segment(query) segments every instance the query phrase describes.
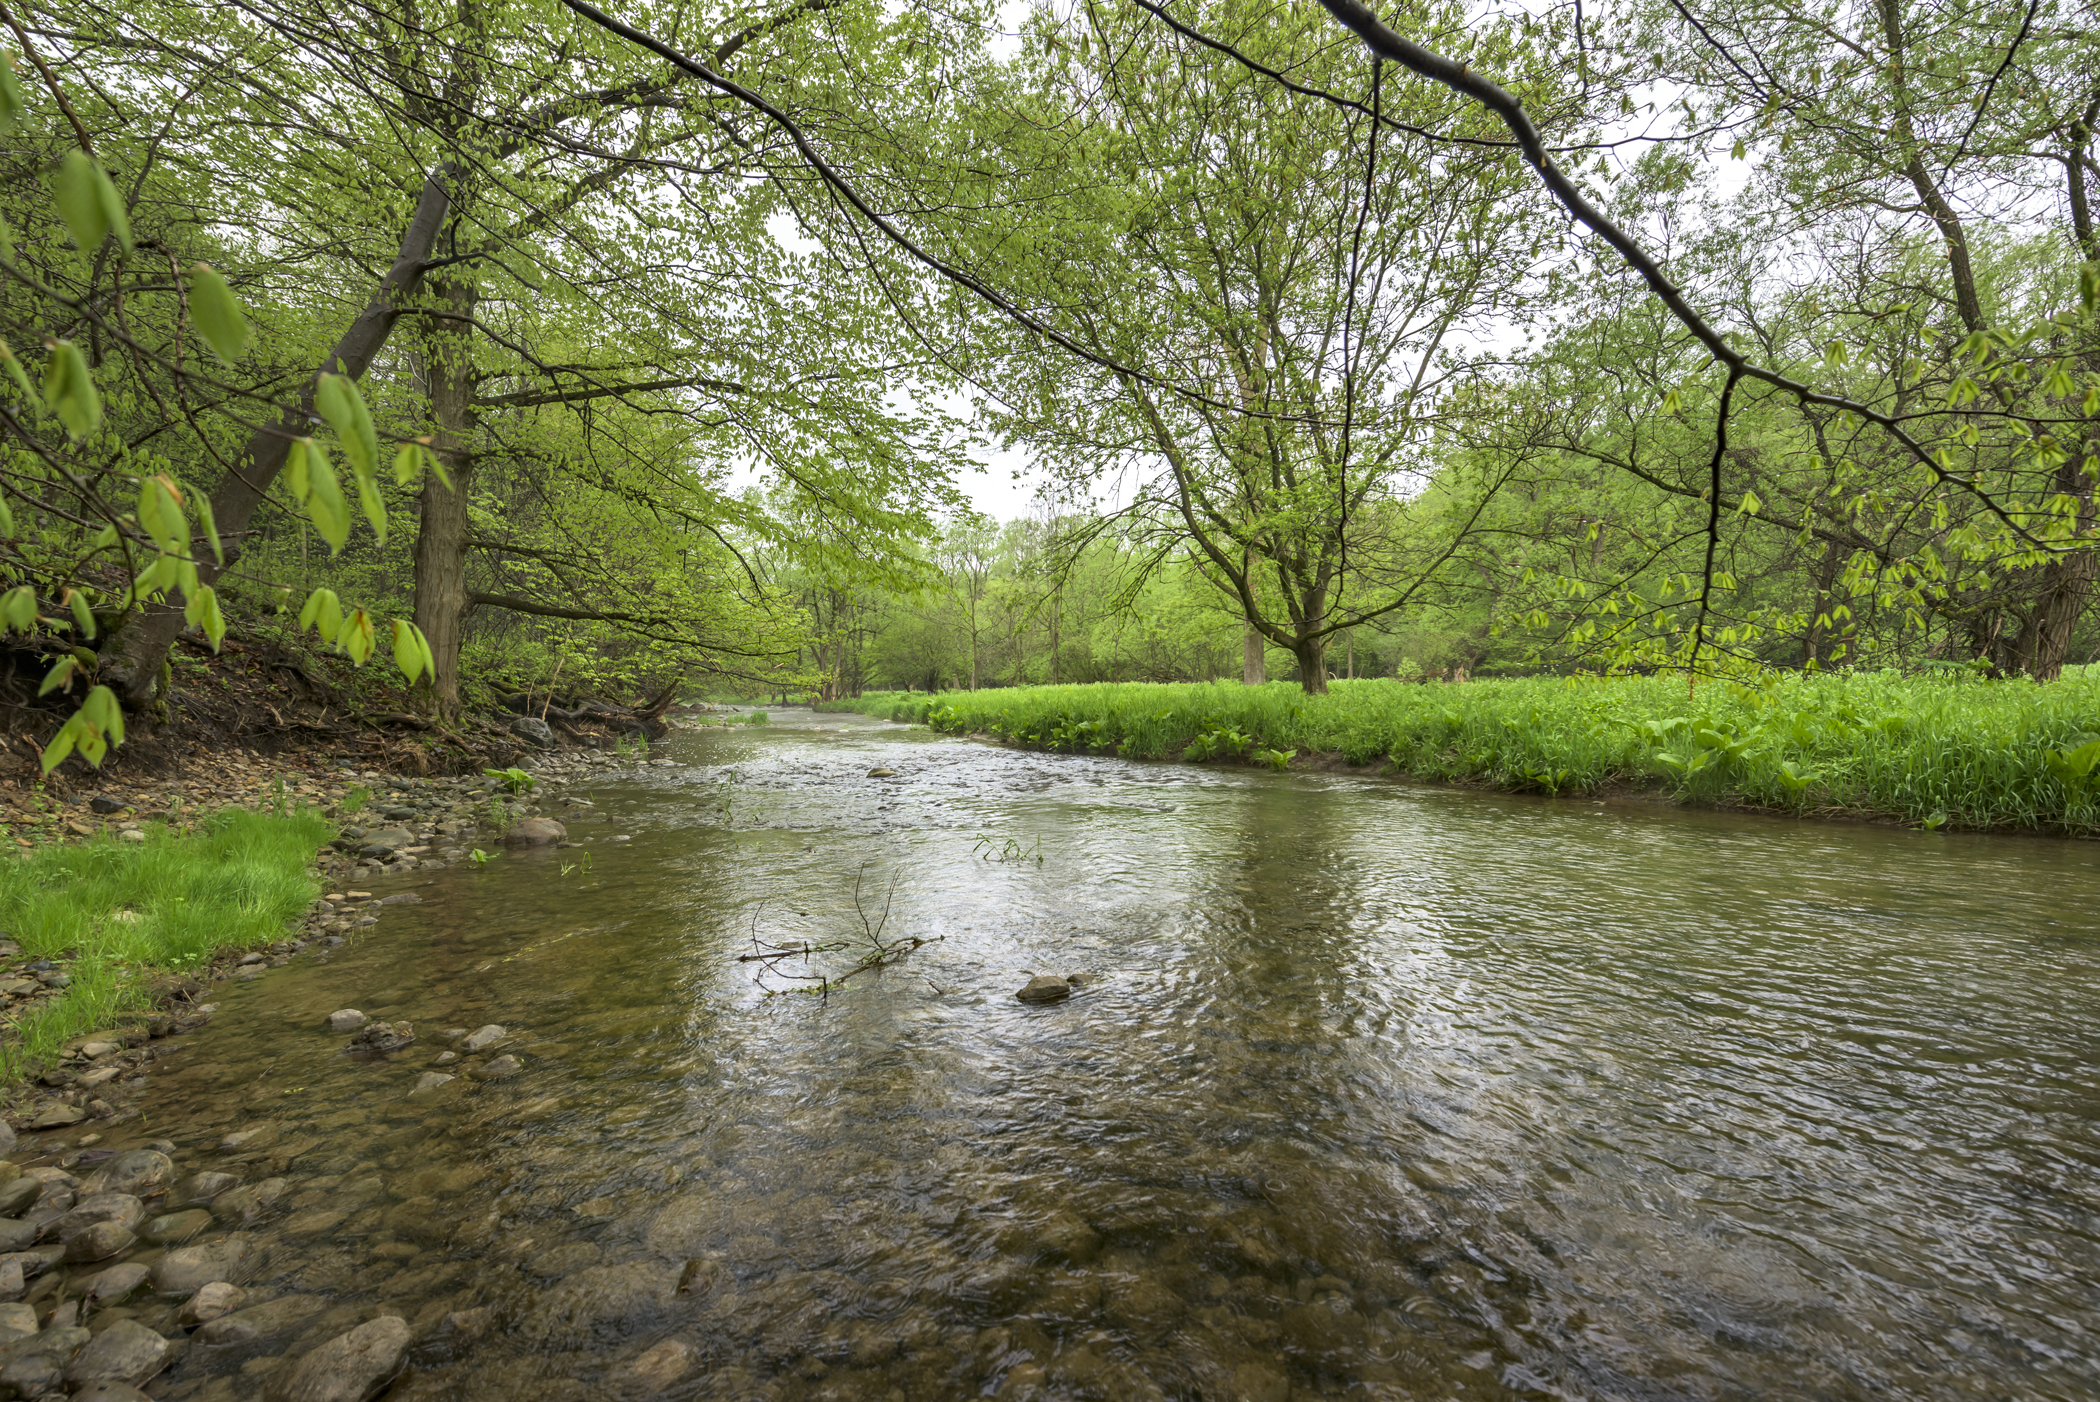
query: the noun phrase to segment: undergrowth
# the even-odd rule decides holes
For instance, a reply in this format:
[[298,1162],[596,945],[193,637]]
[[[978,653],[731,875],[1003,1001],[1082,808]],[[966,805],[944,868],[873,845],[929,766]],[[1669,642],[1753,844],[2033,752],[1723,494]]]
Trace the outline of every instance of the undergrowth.
[[335,834],[330,824],[309,810],[278,813],[225,809],[186,834],[155,824],[142,844],[101,836],[79,843],[42,847],[0,863],[0,932],[20,944],[26,958],[66,959],[70,983],[64,991],[0,1033],[0,1083],[14,1083],[31,1068],[51,1060],[67,1040],[102,1027],[149,1001],[151,975],[203,966],[218,951],[275,941],[319,892],[307,871],[317,849]]
[[1891,817],[1919,825],[2100,834],[2100,677],[2085,667],[2048,686],[1950,672],[1940,675],[1775,673],[1758,685],[1706,681],[1690,691],[1683,677],[1519,679],[1423,686],[1385,680],[1333,682],[1327,696],[1307,696],[1294,684],[1107,684],[937,693],[876,693],[829,705],[959,733],[981,733],[1034,749],[1286,767],[1295,756],[1338,753],[1352,765],[1379,763],[1419,778],[1559,795],[1627,786],[1660,790],[1688,803],[1729,803],[1810,814]]

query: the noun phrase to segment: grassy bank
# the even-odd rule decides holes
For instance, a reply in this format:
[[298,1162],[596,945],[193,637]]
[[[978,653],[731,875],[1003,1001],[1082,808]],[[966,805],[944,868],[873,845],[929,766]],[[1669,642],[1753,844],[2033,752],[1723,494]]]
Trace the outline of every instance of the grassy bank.
[[0,932],[20,944],[24,960],[48,959],[63,966],[71,981],[58,995],[18,1005],[0,1034],[0,1084],[12,1084],[75,1037],[109,1025],[123,1013],[146,1005],[154,974],[197,969],[219,951],[277,940],[320,890],[307,871],[319,846],[335,834],[330,824],[309,810],[276,815],[233,809],[216,813],[185,834],[155,824],[143,842],[124,842],[105,836],[74,844],[44,847],[0,862]]
[[1892,818],[1922,825],[2100,834],[2100,669],[2083,668],[2046,687],[2027,682],[1876,674],[1777,674],[1760,686],[1707,682],[1689,697],[1683,677],[1534,679],[1423,686],[1385,680],[1336,682],[1325,697],[1308,697],[1294,684],[1113,684],[914,694],[874,693],[832,706],[1050,750],[1285,766],[1335,752],[1353,764],[1381,763],[1418,778],[1563,794],[1629,786],[1665,792],[1687,802],[1736,804],[1810,814]]

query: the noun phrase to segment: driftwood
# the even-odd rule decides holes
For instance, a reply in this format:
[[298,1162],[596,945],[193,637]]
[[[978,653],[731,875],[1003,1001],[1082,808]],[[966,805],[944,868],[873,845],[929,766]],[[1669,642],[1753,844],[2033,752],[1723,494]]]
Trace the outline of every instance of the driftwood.
[[584,734],[577,727],[584,725],[639,728],[654,738],[666,733],[668,728],[661,718],[675,699],[679,683],[673,682],[654,697],[637,706],[618,706],[593,698],[585,698],[573,707],[565,708],[553,705],[551,699],[534,706],[528,693],[518,693],[505,698],[504,704],[515,713],[536,716],[576,737]]

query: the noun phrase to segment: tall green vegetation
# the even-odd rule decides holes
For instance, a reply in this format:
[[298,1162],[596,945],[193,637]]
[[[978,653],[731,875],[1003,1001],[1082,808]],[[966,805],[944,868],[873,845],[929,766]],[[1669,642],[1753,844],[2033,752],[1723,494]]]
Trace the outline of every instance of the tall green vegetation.
[[1353,765],[1380,764],[1415,777],[1561,795],[1624,787],[1658,790],[1692,803],[1735,802],[1782,812],[1896,818],[1923,825],[2100,833],[2100,674],[2046,687],[1988,682],[1955,673],[1921,679],[1879,674],[1780,675],[1753,686],[1716,681],[1688,693],[1681,678],[1579,678],[1477,682],[1462,686],[1400,685],[1389,680],[1336,683],[1328,693],[1311,697],[1288,685],[1094,685],[918,695],[874,692],[840,705],[958,733],[981,733],[1032,748],[1283,767],[1296,757],[1336,753]]

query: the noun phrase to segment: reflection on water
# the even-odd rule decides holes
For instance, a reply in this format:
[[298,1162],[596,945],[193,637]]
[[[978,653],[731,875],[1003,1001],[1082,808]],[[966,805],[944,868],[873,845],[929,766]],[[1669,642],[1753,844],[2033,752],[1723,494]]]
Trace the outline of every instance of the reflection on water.
[[[2100,852],[2090,845],[1799,825],[1643,807],[1502,799],[1381,783],[1019,754],[848,718],[781,716],[771,729],[683,735],[672,766],[600,784],[584,847],[439,873],[368,942],[230,991],[227,1014],[163,1067],[139,1139],[184,1124],[183,1167],[222,1167],[218,1135],[268,1121],[280,1136],[236,1171],[287,1178],[286,1196],[258,1226],[260,1294],[310,1295],[275,1336],[192,1347],[171,1376],[175,1396],[249,1397],[281,1356],[381,1311],[408,1316],[420,1336],[397,1398],[1093,1398],[2094,1396],[2100,1093]],[[889,931],[937,939],[897,967],[821,998],[764,986],[749,941],[826,940],[858,930],[850,892],[864,866],[863,903],[895,886]],[[407,1093],[446,1045],[435,1030],[489,1023],[512,1040],[450,1070],[513,1053],[521,1075]],[[351,1062],[320,1020],[340,1006],[412,1022],[425,1037],[388,1063]],[[1072,1002],[1031,1008],[1011,996],[1032,972],[1096,974]]]

